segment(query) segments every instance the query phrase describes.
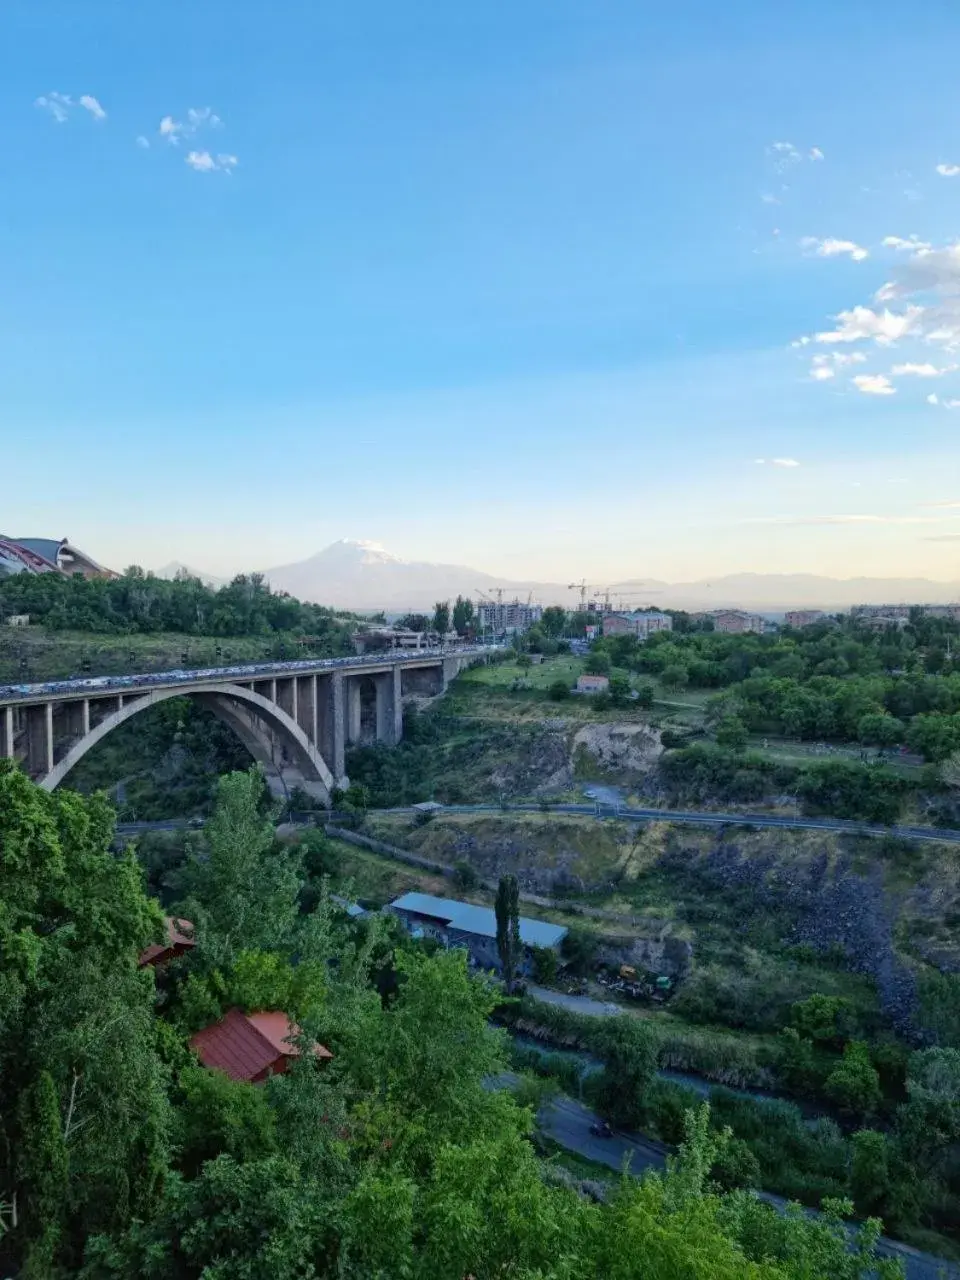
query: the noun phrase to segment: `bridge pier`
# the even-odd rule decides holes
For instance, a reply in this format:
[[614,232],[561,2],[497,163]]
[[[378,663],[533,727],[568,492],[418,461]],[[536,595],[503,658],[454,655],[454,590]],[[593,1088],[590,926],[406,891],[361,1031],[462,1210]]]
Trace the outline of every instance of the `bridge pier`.
[[345,746],[376,741],[395,746],[402,737],[403,694],[439,695],[464,665],[481,657],[479,649],[461,653],[435,651],[319,661],[312,671],[310,663],[290,664],[108,679],[59,681],[27,687],[0,688],[0,756],[22,760],[25,769],[48,791],[57,787],[86,753],[123,722],[167,698],[187,696],[198,700],[232,728],[251,754],[263,766],[273,789],[281,795],[298,786],[327,802],[332,788],[348,786],[345,768]]

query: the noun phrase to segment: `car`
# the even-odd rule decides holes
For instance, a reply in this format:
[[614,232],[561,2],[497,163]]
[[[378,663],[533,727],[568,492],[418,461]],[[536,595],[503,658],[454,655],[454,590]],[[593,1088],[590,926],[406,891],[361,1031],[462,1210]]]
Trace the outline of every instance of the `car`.
[[591,1124],[590,1129],[591,1135],[605,1139],[609,1139],[614,1136],[613,1131],[609,1124],[606,1121],[598,1120]]

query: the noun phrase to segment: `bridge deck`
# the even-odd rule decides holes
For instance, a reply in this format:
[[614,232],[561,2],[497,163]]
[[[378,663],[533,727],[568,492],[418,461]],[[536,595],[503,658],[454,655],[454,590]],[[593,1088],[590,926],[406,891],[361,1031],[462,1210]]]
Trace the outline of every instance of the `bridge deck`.
[[239,683],[288,676],[319,674],[346,669],[352,674],[377,673],[397,667],[433,666],[442,659],[478,656],[489,653],[500,646],[478,646],[474,645],[415,650],[408,650],[348,657],[239,665],[211,668],[74,679],[28,684],[0,685],[0,706],[88,698],[106,694],[213,683]]

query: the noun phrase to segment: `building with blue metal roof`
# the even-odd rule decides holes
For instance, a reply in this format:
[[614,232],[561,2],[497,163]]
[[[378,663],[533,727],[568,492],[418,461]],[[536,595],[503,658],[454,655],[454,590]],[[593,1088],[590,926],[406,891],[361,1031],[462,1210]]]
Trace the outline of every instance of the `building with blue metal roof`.
[[[401,896],[387,906],[385,910],[399,917],[411,933],[435,938],[446,946],[462,946],[467,949],[473,962],[486,969],[500,970],[500,962],[496,944],[496,913],[491,908],[417,892],[411,892]],[[519,931],[524,950],[523,972],[529,968],[533,947],[558,950],[568,931],[566,927],[520,916]]]

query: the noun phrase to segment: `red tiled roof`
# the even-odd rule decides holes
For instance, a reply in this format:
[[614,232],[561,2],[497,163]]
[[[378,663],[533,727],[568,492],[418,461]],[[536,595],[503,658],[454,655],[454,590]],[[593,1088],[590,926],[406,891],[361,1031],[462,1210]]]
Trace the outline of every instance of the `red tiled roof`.
[[[298,1056],[300,1051],[294,1041],[300,1030],[280,1011],[265,1011],[247,1015],[234,1007],[217,1023],[202,1030],[192,1037],[190,1043],[205,1066],[221,1070],[234,1080],[255,1081],[262,1079],[271,1069],[280,1074],[286,1069],[288,1059]],[[330,1051],[320,1044],[314,1046],[314,1055],[323,1058],[332,1058]]]
[[164,917],[166,942],[151,944],[138,957],[138,967],[157,963],[160,959],[173,957],[181,954],[195,945],[193,934],[194,925],[188,921],[171,917]]

